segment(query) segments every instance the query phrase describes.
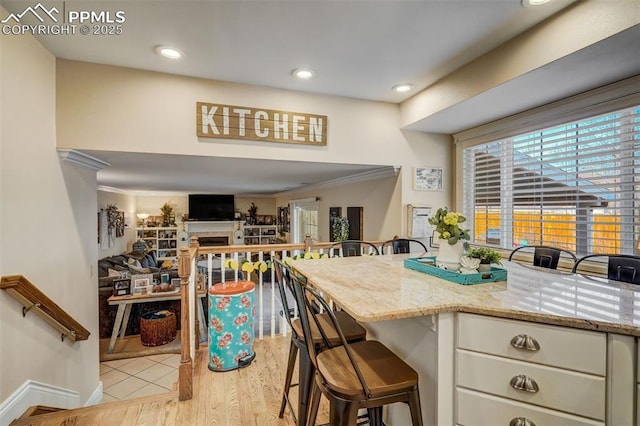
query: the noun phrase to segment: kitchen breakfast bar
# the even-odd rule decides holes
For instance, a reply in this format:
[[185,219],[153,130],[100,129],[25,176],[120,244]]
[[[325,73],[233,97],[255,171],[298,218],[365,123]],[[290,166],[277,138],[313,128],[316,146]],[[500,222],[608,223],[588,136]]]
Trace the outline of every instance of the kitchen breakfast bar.
[[[637,412],[640,384],[638,377],[638,338],[640,334],[640,287],[608,280],[502,262],[508,273],[507,281],[464,286],[403,267],[406,255],[384,255],[292,261],[293,268],[306,277],[309,284],[321,290],[326,298],[358,320],[368,331],[368,339],[380,340],[419,372],[421,404],[425,425],[496,425],[523,426],[560,425],[564,426],[583,425],[639,426]],[[408,407],[396,404],[385,409],[384,420],[387,425],[411,424]]]

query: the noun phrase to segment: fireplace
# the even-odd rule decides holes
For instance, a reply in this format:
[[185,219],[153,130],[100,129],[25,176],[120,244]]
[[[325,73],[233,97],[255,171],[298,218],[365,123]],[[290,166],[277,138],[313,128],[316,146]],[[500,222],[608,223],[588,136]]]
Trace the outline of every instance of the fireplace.
[[200,246],[205,246],[209,247],[214,246],[225,246],[234,244],[234,232],[238,225],[234,222],[186,222],[186,230],[189,234],[189,238],[196,236]]
[[198,239],[199,245],[203,247],[220,246],[225,246],[229,245],[229,240],[228,236],[199,236]]

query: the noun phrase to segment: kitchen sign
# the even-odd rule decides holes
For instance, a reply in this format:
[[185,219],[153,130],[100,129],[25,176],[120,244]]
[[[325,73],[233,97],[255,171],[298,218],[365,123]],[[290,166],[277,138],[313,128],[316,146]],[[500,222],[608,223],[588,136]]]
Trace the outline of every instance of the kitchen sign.
[[327,128],[327,116],[302,113],[217,104],[197,102],[196,107],[196,116],[197,136],[201,138],[236,139],[322,146],[326,146],[327,142],[326,132]]

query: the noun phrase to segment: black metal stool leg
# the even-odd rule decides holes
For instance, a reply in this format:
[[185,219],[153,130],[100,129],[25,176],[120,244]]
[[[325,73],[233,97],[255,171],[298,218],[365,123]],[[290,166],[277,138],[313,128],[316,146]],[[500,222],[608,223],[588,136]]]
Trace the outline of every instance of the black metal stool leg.
[[297,347],[293,340],[293,336],[292,336],[288,358],[287,370],[283,389],[283,393],[281,405],[279,413],[279,418],[283,417],[287,402],[289,391],[291,387],[291,382],[295,366],[296,358],[298,351]]

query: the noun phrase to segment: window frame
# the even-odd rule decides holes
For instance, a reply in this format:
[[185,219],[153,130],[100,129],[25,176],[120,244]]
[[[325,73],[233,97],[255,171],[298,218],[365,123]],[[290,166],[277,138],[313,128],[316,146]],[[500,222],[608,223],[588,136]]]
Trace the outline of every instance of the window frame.
[[[456,179],[453,196],[455,210],[461,210],[464,205],[464,149],[471,147],[538,131],[552,127],[640,105],[640,75],[631,78],[524,112],[474,128],[453,135],[455,147],[455,172]],[[513,241],[513,227],[500,226],[500,241]],[[635,240],[627,241],[620,239],[621,245],[620,249],[622,253],[634,253]],[[509,205],[501,205],[501,219],[509,220],[512,211]],[[633,220],[631,224],[625,222],[623,226],[636,226]],[[510,166],[502,163],[501,168],[507,168]],[[588,246],[587,251],[591,251],[592,247]],[[502,171],[500,176],[507,176]]]

